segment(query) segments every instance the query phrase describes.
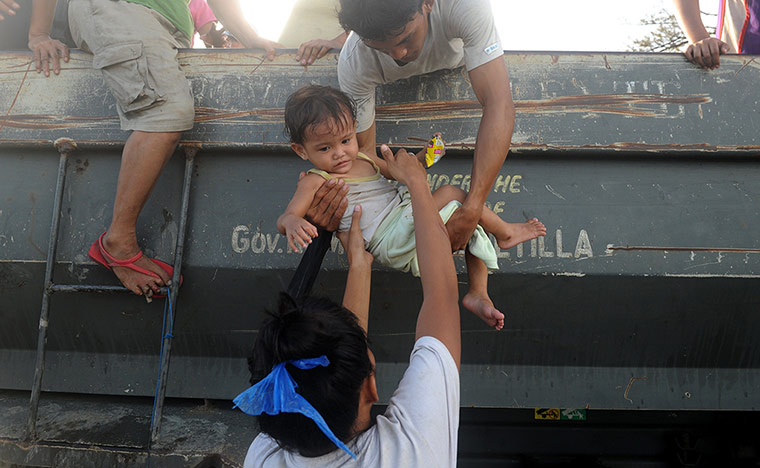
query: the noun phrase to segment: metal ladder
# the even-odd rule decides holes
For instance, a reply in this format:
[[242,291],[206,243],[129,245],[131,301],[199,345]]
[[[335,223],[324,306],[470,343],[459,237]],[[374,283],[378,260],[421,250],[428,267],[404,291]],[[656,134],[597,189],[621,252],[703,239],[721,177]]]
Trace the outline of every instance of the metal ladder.
[[[35,371],[31,394],[28,418],[23,440],[31,442],[37,439],[36,426],[44,368],[51,296],[55,293],[69,293],[82,292],[97,293],[130,292],[122,286],[54,284],[53,279],[53,271],[55,263],[61,214],[61,208],[69,155],[78,147],[72,139],[62,138],[55,141],[54,145],[60,155],[45,272],[45,276],[39,326]],[[192,171],[194,160],[199,148],[195,146],[181,146],[185,155],[185,165],[182,194],[181,213],[175,250],[172,285],[179,285],[183,258]],[[173,319],[167,332],[162,338],[163,351],[161,358],[157,392],[155,396],[153,417],[151,418],[150,439],[151,444],[159,439],[168,375],[173,327]],[[169,296],[171,305],[177,304],[178,286],[162,290]]]

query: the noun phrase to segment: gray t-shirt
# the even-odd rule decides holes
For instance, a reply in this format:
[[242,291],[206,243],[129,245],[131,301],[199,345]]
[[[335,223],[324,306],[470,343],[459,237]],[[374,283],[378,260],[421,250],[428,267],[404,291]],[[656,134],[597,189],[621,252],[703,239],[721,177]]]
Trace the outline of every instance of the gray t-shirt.
[[419,57],[413,62],[400,66],[388,55],[370,48],[354,33],[349,36],[341,52],[338,64],[338,76],[341,89],[357,102],[357,132],[363,132],[371,126],[375,118],[375,87],[379,84],[390,83],[397,80],[444,69],[452,69],[464,65],[470,71],[503,55],[503,49],[495,24],[489,0],[436,0],[429,16],[429,30]]
[[321,457],[308,458],[281,449],[271,437],[261,433],[251,444],[244,463],[244,468],[273,468],[277,467],[326,468],[352,467],[394,468],[409,467],[456,468],[456,463],[460,396],[459,375],[455,362],[445,345],[435,338],[427,336],[418,339],[411,354],[410,363],[397,389],[391,398],[386,412],[377,418],[376,424],[346,445],[358,456],[356,461],[339,448]]

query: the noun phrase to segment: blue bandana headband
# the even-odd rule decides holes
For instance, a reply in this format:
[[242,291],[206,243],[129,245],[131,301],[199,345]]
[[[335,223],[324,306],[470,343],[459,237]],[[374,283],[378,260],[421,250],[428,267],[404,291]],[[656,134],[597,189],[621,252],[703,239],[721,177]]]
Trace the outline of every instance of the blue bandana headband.
[[341,440],[336,437],[317,410],[305,399],[294,390],[298,386],[285,367],[286,364],[291,364],[300,369],[305,370],[312,369],[318,366],[328,367],[329,359],[323,355],[317,358],[294,360],[282,362],[274,366],[273,370],[263,379],[255,385],[240,394],[233,400],[235,407],[239,408],[245,413],[251,415],[259,415],[263,413],[274,415],[281,413],[299,413],[313,420],[324,434],[337,446],[356,459],[356,457]]

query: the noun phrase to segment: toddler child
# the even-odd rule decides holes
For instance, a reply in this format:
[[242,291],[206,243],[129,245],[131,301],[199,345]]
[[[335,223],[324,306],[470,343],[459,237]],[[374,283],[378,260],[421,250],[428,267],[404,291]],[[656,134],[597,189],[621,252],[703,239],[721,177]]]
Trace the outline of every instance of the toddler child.
[[[375,162],[357,150],[355,105],[349,97],[337,89],[312,84],[295,92],[287,100],[285,110],[285,125],[291,141],[291,147],[302,159],[310,161],[316,168],[311,170],[299,181],[296,192],[284,212],[277,221],[278,230],[287,237],[290,248],[295,251],[305,248],[317,234],[317,228],[303,218],[316,192],[326,179],[342,178],[348,187],[348,206],[341,220],[338,237],[344,242],[344,234],[350,229],[354,205],[362,205],[362,214],[360,226],[367,249],[381,264],[419,276],[410,198],[405,187],[397,187],[390,183]],[[502,329],[505,316],[495,308],[487,292],[488,270],[498,270],[496,252],[486,232],[494,235],[500,248],[507,249],[519,243],[546,234],[545,226],[534,218],[516,229],[490,210],[484,209],[479,224],[468,243],[465,255],[469,280],[469,290],[462,301],[463,305],[492,327]],[[457,187],[445,184],[432,194],[444,224],[465,199],[466,193]],[[383,144],[381,151],[390,153],[390,149]],[[512,235],[519,230],[520,236]]]

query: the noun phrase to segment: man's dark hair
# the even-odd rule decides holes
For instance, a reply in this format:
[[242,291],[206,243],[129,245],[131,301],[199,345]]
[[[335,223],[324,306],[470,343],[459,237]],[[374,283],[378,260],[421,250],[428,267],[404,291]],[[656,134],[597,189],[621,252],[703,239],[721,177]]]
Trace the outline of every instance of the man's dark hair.
[[409,22],[414,18],[415,14],[422,11],[423,0],[340,0],[340,9],[338,17],[341,26],[347,31],[354,31],[363,41],[384,41],[401,33]]
[[[327,367],[318,366],[304,371],[289,364],[285,367],[297,384],[296,392],[303,396],[322,416],[337,438],[346,443],[351,439],[358,410],[361,384],[373,371],[369,357],[366,335],[352,312],[328,299],[308,297],[297,301],[282,293],[278,309],[261,327],[248,363],[252,375],[251,385],[266,377],[276,364],[284,361],[313,358],[326,355],[330,363]],[[264,414],[257,416],[260,430],[275,439],[282,448],[309,457],[320,456],[337,449],[336,445],[328,439],[311,419],[297,413],[281,413],[275,416]]]
[[285,124],[285,129],[292,143],[303,144],[308,130],[326,122],[333,122],[348,126],[352,125],[356,120],[356,107],[354,101],[344,93],[332,87],[316,85],[310,85],[301,88],[291,94],[286,101],[284,116]]

